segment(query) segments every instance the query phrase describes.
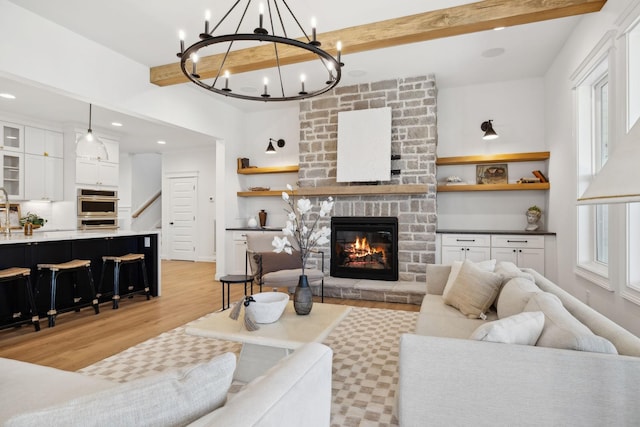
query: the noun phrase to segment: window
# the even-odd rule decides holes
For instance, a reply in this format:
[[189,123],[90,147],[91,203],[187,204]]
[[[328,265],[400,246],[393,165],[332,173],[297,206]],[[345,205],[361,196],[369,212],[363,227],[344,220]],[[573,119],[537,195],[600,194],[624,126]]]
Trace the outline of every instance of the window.
[[640,78],[637,76],[640,76],[640,21],[636,21],[630,28],[626,35],[627,75],[627,130],[631,129],[640,117]]
[[[584,192],[591,180],[607,161],[609,151],[610,119],[609,110],[610,106],[609,99],[610,91],[608,57],[602,60],[587,73],[580,85],[576,87],[577,101],[578,171],[578,196]],[[610,290],[608,280],[609,248],[609,207],[605,205],[578,206],[577,218],[578,230],[578,248],[577,273]]]

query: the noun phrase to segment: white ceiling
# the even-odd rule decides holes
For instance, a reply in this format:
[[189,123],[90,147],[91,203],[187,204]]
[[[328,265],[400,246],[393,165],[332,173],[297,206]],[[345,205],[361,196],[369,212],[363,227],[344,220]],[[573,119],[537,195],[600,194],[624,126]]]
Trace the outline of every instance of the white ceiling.
[[[439,88],[486,83],[543,76],[580,17],[571,17],[507,28],[501,31],[488,31],[349,55],[348,40],[344,40],[343,61],[346,65],[339,86],[433,73]],[[213,23],[230,7],[232,0],[184,0],[180,1],[156,0],[120,0],[98,1],[74,0],[9,0],[18,5],[147,66],[162,65],[178,61],[175,55],[179,47],[177,33],[181,28],[187,33],[187,43],[195,41],[195,33],[202,32],[205,9],[211,9]],[[363,1],[324,0],[320,2],[307,0],[289,0],[290,6],[304,27],[313,15],[318,21],[318,33],[472,2],[456,0],[405,1],[370,0]],[[211,138],[181,129],[94,107],[92,128],[108,130],[121,135],[123,150],[131,152],[159,152],[170,150],[172,141],[188,141],[195,146],[212,143]],[[86,125],[88,113],[86,102],[34,88],[21,83],[0,78],[0,92],[14,93],[18,98],[12,101],[0,99],[0,111],[54,123],[76,123]],[[271,103],[224,99],[246,112],[274,107]],[[243,86],[250,81],[262,82],[261,71],[242,75]],[[113,120],[125,124],[117,130],[109,125]],[[505,49],[502,55],[490,56],[497,49]],[[155,143],[158,139],[167,140],[165,147]]]

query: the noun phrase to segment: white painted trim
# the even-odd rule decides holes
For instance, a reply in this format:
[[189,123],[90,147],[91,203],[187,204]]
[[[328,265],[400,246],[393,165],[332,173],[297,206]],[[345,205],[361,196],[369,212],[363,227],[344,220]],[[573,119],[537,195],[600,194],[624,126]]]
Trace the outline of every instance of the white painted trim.
[[614,289],[611,287],[609,279],[596,272],[589,269],[586,266],[582,265],[575,267],[574,271],[576,275],[610,292],[614,292]]
[[609,30],[604,35],[573,73],[571,74],[570,79],[573,84],[573,89],[575,89],[583,84],[584,80],[590,75],[593,70],[600,62],[604,61],[615,48],[614,44],[615,42],[616,30]]
[[624,299],[633,303],[640,306],[640,297],[639,295],[635,293],[631,293],[630,291],[624,291],[620,294],[623,299]]
[[184,172],[173,172],[165,173],[164,176],[166,178],[170,178],[168,179],[175,178],[181,178],[198,177],[200,172],[196,171],[186,171]]

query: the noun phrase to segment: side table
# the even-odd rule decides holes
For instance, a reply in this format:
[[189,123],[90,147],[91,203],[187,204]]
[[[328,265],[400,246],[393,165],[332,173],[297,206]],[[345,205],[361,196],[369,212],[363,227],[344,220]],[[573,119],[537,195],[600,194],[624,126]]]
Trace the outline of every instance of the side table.
[[[244,295],[247,296],[247,283],[251,283],[251,294],[253,294],[253,276],[247,275],[225,275],[218,280],[221,282],[222,292],[222,310],[227,310],[230,306],[230,284],[244,283]],[[225,284],[226,286],[226,296],[227,294],[226,307],[225,304]]]

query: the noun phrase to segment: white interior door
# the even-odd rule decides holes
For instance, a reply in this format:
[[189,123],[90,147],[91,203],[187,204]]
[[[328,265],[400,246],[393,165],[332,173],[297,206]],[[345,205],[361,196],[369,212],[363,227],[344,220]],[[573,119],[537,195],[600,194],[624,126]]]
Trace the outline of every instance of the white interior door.
[[178,177],[169,179],[170,191],[170,217],[169,221],[170,237],[170,245],[169,258],[176,260],[186,260],[195,261],[196,245],[195,235],[196,225],[196,205],[197,177]]

